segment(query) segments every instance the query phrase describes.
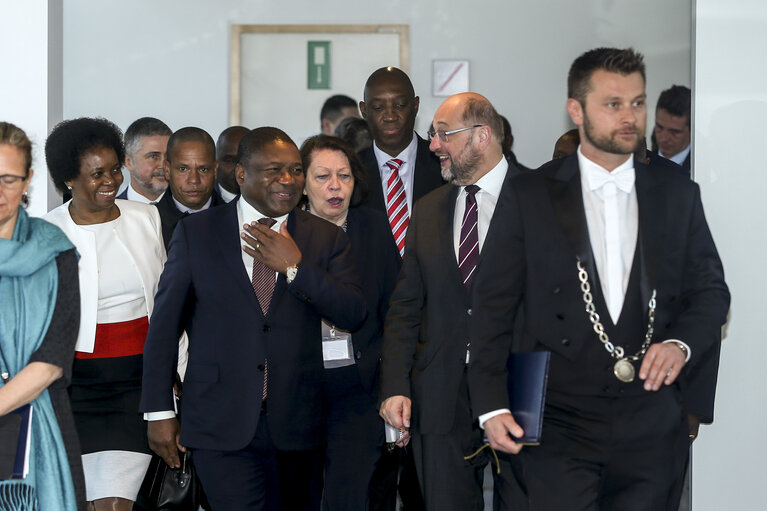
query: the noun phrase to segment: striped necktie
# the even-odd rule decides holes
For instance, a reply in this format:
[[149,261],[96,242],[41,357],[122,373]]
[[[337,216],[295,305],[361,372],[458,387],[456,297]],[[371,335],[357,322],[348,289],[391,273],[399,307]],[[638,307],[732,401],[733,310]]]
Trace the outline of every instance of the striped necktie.
[[[275,271],[269,268],[254,257],[252,275],[252,285],[264,316],[266,316],[268,312],[275,285],[276,276]],[[264,365],[264,383],[262,393],[262,400],[266,400],[267,394],[267,383],[268,367],[266,359]],[[269,218],[263,218],[257,221],[262,224],[270,227],[276,223],[276,220]]]
[[405,162],[399,159],[391,159],[384,164],[389,167],[392,171],[387,183],[386,198],[387,213],[393,236],[401,257],[404,253],[405,240],[407,228],[409,224],[409,215],[407,203],[407,199],[403,183],[399,175],[398,170]]
[[478,209],[475,194],[481,189],[475,185],[469,185],[465,187],[466,195],[466,204],[461,227],[459,248],[458,252],[459,268],[466,290],[470,289],[473,276],[478,261],[479,253],[478,224]]

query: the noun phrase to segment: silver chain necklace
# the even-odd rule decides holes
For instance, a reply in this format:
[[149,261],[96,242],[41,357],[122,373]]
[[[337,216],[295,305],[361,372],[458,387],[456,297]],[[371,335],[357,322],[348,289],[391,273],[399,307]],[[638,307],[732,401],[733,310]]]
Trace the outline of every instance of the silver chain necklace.
[[585,309],[588,314],[594,330],[603,345],[612,358],[617,359],[614,365],[614,373],[617,379],[626,383],[633,382],[635,375],[635,368],[632,362],[639,360],[644,356],[651,343],[654,327],[656,303],[656,292],[654,288],[648,306],[648,321],[647,330],[644,342],[639,350],[634,355],[626,356],[623,347],[614,345],[609,339],[595,307],[586,269],[582,264],[579,257],[577,259],[578,275],[585,305]]

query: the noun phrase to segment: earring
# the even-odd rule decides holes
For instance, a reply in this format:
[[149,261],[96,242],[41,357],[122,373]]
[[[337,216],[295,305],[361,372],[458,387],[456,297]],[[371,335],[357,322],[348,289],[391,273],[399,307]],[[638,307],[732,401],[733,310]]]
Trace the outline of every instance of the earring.
[[29,204],[30,201],[29,196],[27,192],[24,192],[22,195],[21,199],[21,203],[24,208],[27,208]]

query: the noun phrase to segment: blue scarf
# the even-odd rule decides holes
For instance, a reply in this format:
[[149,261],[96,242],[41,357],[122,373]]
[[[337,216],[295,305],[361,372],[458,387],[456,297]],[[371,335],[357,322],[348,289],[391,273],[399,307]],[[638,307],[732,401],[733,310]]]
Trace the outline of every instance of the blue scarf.
[[[58,254],[74,247],[59,228],[41,219],[30,218],[20,206],[13,236],[10,240],[0,239],[0,348],[11,378],[28,364],[31,356],[40,346],[46,334],[54,311],[57,294],[58,272],[55,259]],[[33,401],[32,438],[28,476],[22,481],[0,481],[0,510],[77,510],[77,504],[65,447],[47,388]]]

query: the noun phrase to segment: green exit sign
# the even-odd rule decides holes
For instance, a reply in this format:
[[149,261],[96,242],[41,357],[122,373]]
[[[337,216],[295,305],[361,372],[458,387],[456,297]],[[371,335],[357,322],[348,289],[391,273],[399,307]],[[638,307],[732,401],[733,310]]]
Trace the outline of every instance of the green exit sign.
[[308,41],[308,81],[307,85],[308,89],[330,89],[331,68],[330,53],[331,41]]

